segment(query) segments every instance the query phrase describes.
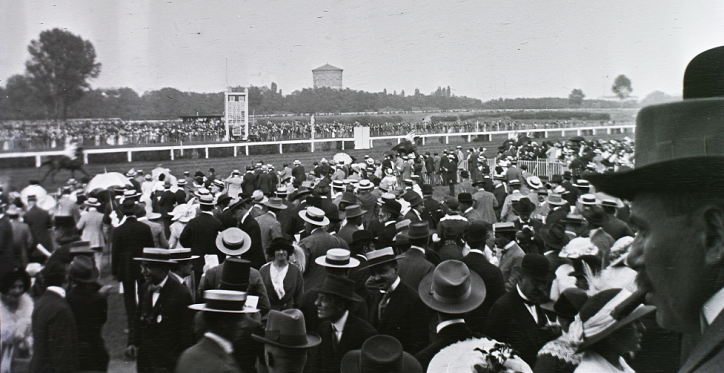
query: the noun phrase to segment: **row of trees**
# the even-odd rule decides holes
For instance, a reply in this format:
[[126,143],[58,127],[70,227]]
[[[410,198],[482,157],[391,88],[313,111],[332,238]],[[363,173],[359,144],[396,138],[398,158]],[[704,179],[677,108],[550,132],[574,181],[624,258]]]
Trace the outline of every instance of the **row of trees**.
[[[140,95],[130,88],[110,89],[90,89],[89,80],[99,76],[101,67],[91,43],[65,30],[54,29],[41,32],[39,39],[32,41],[28,48],[30,54],[25,74],[10,77],[5,87],[0,87],[0,103],[2,119],[122,118],[127,119],[174,119],[180,116],[221,114],[223,110],[223,93],[204,93],[182,92],[172,88],[165,88]],[[450,87],[439,87],[427,96],[416,89],[412,95],[406,95],[404,91],[389,94],[386,89],[381,92],[367,92],[348,89],[308,88],[285,95],[273,82],[270,87],[249,87],[249,109],[256,114],[291,113],[392,111],[472,109],[523,109],[610,108],[621,107],[625,105],[606,101],[584,100],[585,94],[579,89],[573,89],[568,98],[536,98],[502,99],[488,101],[452,95]],[[622,101],[632,92],[631,81],[622,75],[615,80],[612,89]],[[626,106],[636,105],[630,102]]]

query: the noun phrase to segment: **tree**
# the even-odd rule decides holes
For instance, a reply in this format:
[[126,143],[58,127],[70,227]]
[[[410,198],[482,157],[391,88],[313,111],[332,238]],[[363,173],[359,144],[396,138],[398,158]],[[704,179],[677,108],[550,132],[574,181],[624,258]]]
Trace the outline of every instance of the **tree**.
[[571,93],[569,95],[569,100],[572,105],[579,106],[581,105],[585,96],[581,89],[573,89]]
[[27,48],[31,56],[26,63],[26,74],[33,89],[34,96],[47,106],[53,117],[57,119],[60,114],[64,120],[67,116],[68,106],[78,101],[90,86],[87,79],[99,77],[101,69],[101,64],[96,62],[96,54],[93,45],[80,37],[62,29],[57,28],[41,32],[38,40],[33,40]]
[[630,94],[633,90],[632,88],[630,79],[623,75],[619,75],[615,80],[611,90],[622,100],[626,99]]

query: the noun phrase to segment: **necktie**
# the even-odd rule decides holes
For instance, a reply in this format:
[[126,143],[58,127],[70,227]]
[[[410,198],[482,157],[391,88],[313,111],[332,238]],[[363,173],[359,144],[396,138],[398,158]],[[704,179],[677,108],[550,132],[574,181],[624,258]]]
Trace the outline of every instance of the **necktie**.
[[378,306],[378,311],[379,319],[381,320],[384,314],[384,312],[389,302],[390,296],[388,291],[386,294],[385,292]]
[[332,338],[333,345],[335,352],[337,349],[339,344],[338,333],[336,326],[333,324],[331,324],[333,333]]

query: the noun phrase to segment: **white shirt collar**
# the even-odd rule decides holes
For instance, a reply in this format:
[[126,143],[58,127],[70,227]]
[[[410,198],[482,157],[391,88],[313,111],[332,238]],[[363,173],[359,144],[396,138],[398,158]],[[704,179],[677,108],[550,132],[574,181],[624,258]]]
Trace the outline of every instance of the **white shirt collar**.
[[424,255],[425,253],[425,249],[421,247],[413,245],[412,246],[411,244],[410,249],[416,249],[423,253]]
[[62,287],[54,286],[49,286],[45,289],[51,291],[59,295],[63,298],[67,297],[66,296],[66,291]]
[[393,220],[391,220],[384,223],[384,225],[385,227],[391,224],[393,224],[397,222]]
[[470,248],[469,253],[477,253],[481,255],[484,255],[483,251],[479,249],[475,248],[477,249],[471,249]]
[[177,278],[179,282],[183,284],[184,280],[181,276],[171,271],[169,273],[176,277]]
[[506,251],[511,248],[516,244],[516,241],[512,240],[509,243],[504,246],[503,250]]
[[[530,304],[524,302],[524,305],[532,316],[536,323],[540,320],[538,320],[537,310],[536,310],[534,305],[528,305]],[[520,288],[517,284],[516,287],[518,293],[522,299],[528,302],[531,302],[523,293]]]
[[341,340],[342,334],[348,318],[349,312],[347,309],[340,319],[335,322],[332,323],[336,334],[337,334],[337,341]]
[[702,307],[701,312],[705,319],[707,325],[711,325],[724,308],[724,288],[722,288],[710,298],[706,301]]
[[226,354],[230,354],[234,351],[232,343],[220,336],[211,332],[205,332],[204,336],[212,340],[218,344],[224,351]]
[[472,208],[474,207],[470,207],[463,212],[466,214],[474,209]]
[[199,211],[202,213],[207,214],[213,216],[213,212],[211,211]]
[[458,318],[460,319],[454,319],[443,321],[438,324],[436,328],[436,333],[440,333],[441,330],[447,326],[454,324],[465,324],[465,320],[462,318]]
[[397,288],[401,281],[400,277],[398,276],[388,289],[387,291],[380,290],[381,293],[390,293],[394,291]]

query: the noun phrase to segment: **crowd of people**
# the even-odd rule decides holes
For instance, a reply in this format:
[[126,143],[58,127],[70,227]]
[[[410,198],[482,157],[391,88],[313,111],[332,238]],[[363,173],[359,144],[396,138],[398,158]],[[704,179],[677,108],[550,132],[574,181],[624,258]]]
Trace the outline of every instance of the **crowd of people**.
[[[171,142],[219,142],[225,137],[225,128],[223,118],[198,117],[172,121],[77,120],[70,120],[63,122],[42,122],[4,121],[0,127],[0,149],[8,151],[14,150],[62,148],[67,142],[75,142],[84,147],[111,146],[119,146],[133,144],[159,144]],[[566,120],[537,123],[507,120],[477,122],[433,122],[433,121],[369,124],[371,136],[383,136],[406,135],[410,133],[420,134],[523,130],[545,128],[565,128],[607,124],[600,121],[578,121]],[[302,139],[309,139],[312,135],[312,124],[308,121],[271,122],[262,119],[249,124],[249,135],[244,137],[251,141],[272,141]],[[343,123],[339,122],[323,123],[316,122],[314,126],[314,138],[354,138],[354,128],[359,127],[361,123]]]

